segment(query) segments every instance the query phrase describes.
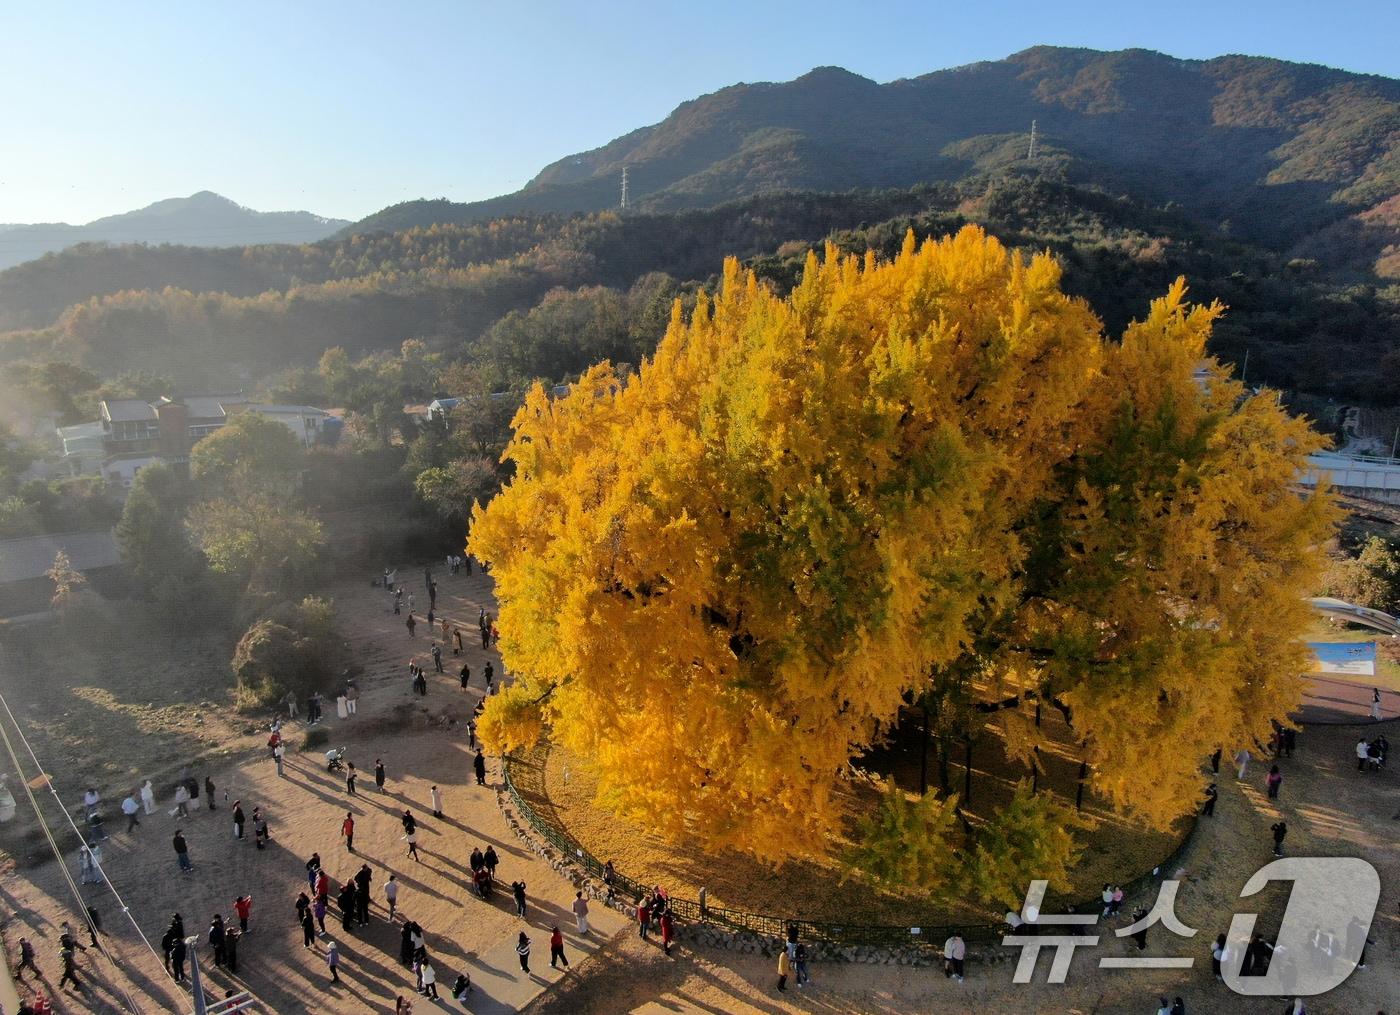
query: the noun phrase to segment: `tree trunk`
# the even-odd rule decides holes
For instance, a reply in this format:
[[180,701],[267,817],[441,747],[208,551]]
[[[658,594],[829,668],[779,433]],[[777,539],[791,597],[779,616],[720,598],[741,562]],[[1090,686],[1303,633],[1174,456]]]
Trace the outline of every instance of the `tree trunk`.
[[948,735],[940,732],[939,739],[939,772],[940,788],[945,797],[950,791],[949,753],[948,746]]
[[926,703],[923,707],[923,720],[920,765],[920,795],[926,795],[928,786],[928,757],[930,741],[930,721],[929,710]]
[[1076,795],[1076,811],[1082,811],[1085,781],[1088,773],[1087,759],[1081,759],[1081,764],[1079,769],[1077,790]]
[[963,799],[963,805],[966,806],[970,803],[971,797],[973,750],[973,743],[970,734],[965,736],[965,775]]

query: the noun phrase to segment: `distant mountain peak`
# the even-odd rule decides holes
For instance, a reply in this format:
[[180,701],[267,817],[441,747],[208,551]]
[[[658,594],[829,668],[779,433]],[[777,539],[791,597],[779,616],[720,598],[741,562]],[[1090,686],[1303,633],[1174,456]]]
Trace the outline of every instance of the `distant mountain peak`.
[[0,268],[8,267],[83,242],[173,244],[193,246],[240,246],[270,243],[306,243],[325,238],[348,224],[345,220],[331,219],[305,211],[259,212],[207,189],[183,197],[163,199],[136,210],[100,218],[78,226],[65,223],[0,225]]

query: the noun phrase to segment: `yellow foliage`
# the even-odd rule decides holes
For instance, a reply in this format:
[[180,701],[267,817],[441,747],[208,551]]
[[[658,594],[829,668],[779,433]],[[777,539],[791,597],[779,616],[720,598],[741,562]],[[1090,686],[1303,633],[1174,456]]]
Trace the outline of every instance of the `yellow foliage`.
[[529,708],[492,701],[482,736],[497,748],[531,742],[542,728],[597,766],[605,802],[671,835],[778,859],[825,850],[842,821],[833,790],[842,771],[931,675],[959,667],[991,675],[977,686],[991,699],[1032,685],[1069,703],[1102,787],[1158,821],[1196,798],[1184,788],[1200,756],[1285,710],[1296,697],[1301,613],[1286,601],[1302,592],[1330,515],[1323,499],[1299,500],[1286,487],[1316,437],[1263,398],[1245,400],[1221,372],[1204,394],[1190,380],[1216,309],[1187,309],[1179,286],[1117,345],[1104,340],[1091,309],[1059,291],[1060,270],[1050,256],[1023,257],[971,226],[950,238],[905,246],[896,260],[810,255],[801,284],[784,300],[728,260],[718,296],[700,297],[689,321],[677,307],[656,353],[624,387],[604,363],[557,401],[536,386],[515,418],[514,480],[474,518],[469,549],[493,567],[505,659]]

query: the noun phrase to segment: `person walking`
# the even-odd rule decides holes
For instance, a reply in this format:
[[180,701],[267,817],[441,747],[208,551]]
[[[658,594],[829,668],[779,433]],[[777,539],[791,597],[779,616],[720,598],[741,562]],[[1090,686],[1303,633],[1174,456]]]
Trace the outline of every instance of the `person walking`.
[[1278,765],[1274,764],[1271,769],[1266,779],[1267,791],[1267,795],[1269,799],[1277,799],[1281,783],[1283,779]]
[[144,811],[148,815],[153,814],[156,808],[154,792],[151,781],[147,780],[142,786],[140,792],[141,799]]
[[127,817],[128,823],[126,828],[127,834],[140,825],[138,815],[140,810],[140,806],[137,800],[137,791],[133,789],[123,800],[121,804],[122,813]]
[[439,998],[436,986],[436,972],[426,954],[420,966],[420,973],[422,985],[421,989],[424,996],[435,1000]]
[[347,811],[344,819],[342,823],[342,835],[345,841],[347,852],[355,853],[353,843],[355,823],[352,813]]
[[511,882],[511,887],[512,893],[516,906],[517,916],[522,919],[526,917],[526,883],[523,880]]
[[[173,921],[170,933],[173,935],[170,951],[170,959],[172,975],[177,982],[185,982],[185,963],[188,951],[182,922],[177,923]],[[179,920],[178,913],[175,920]]]
[[347,715],[357,715],[358,701],[361,695],[357,685],[353,682],[348,683],[345,692]]
[[564,938],[558,926],[552,926],[550,941],[551,958],[550,965],[552,969],[557,968],[557,963],[561,963],[565,969],[569,968],[569,963],[564,952]]
[[673,918],[669,905],[662,913],[660,921],[660,930],[663,947],[663,954],[669,956],[670,949],[673,938],[674,927]]
[[1237,769],[1237,779],[1243,781],[1246,775],[1251,755],[1247,748],[1241,748],[1234,757],[1234,759]]
[[441,639],[444,646],[451,643],[450,632],[451,628],[448,620],[444,616],[440,621]]
[[464,663],[459,671],[460,685],[461,689],[467,689],[471,672],[469,664]]
[[578,933],[586,936],[589,932],[589,924],[588,920],[589,912],[588,902],[584,897],[582,891],[578,891],[571,907],[576,919]]
[[1363,736],[1356,745],[1355,752],[1357,759],[1357,771],[1364,771],[1368,768],[1369,748],[1370,745]]
[[204,783],[205,796],[208,802],[207,806],[210,811],[216,810],[215,801],[215,787],[210,776],[206,775]]
[[442,654],[441,649],[435,641],[431,647],[430,652],[435,668],[435,672],[440,673],[444,673],[444,668],[442,662]]
[[241,805],[241,801],[234,801],[232,814],[234,827],[234,834],[236,839],[240,840],[244,839],[245,816]]
[[460,627],[452,627],[453,656],[459,656],[463,650],[463,641]]
[[233,903],[234,911],[239,923],[239,929],[244,933],[248,933],[252,904],[252,899],[250,895],[242,895],[235,899]]
[[233,927],[225,927],[225,952],[226,968],[230,974],[237,974],[238,968],[238,961],[237,948],[242,932]]
[[1373,688],[1373,693],[1370,711],[1370,715],[1373,721],[1380,721],[1382,717],[1381,700],[1380,688]]
[[303,934],[304,948],[312,948],[317,930],[313,919],[311,906],[309,905],[301,911],[301,915],[299,921]]
[[349,796],[356,796],[356,782],[358,773],[353,762],[347,762],[346,774],[345,777],[346,791]]
[[1218,979],[1223,979],[1222,970],[1222,963],[1228,960],[1229,954],[1226,933],[1221,933],[1217,937],[1211,950],[1212,973]]
[[259,807],[255,807],[253,811],[252,820],[255,838],[255,845],[258,850],[264,850],[270,838],[270,832],[268,824]]
[[416,637],[415,631],[416,629],[417,623],[411,611],[411,604],[410,606],[410,611],[407,615],[405,623],[407,629],[410,637]]
[[494,667],[490,659],[485,664],[483,672],[485,685],[485,694],[488,696],[493,693],[494,673]]
[[175,807],[174,816],[185,818],[189,816],[188,806],[190,799],[190,795],[187,787],[181,782],[176,788],[174,796]]
[[225,931],[222,916],[216,914],[212,919],[207,935],[207,941],[211,949],[215,967],[222,967],[226,964],[225,945]]
[[333,939],[329,939],[327,943],[326,961],[331,975],[331,983],[338,984],[340,980],[338,973],[339,959],[339,952],[337,944]]
[[442,803],[441,793],[437,785],[432,785],[430,791],[431,804],[433,816],[440,819],[443,818]]
[[1132,938],[1137,944],[1139,951],[1145,950],[1147,941],[1147,926],[1142,923],[1147,914],[1147,910],[1140,906],[1135,909],[1131,915],[1131,922],[1135,925],[1143,924],[1140,928],[1131,935]]
[[787,979],[791,972],[791,961],[787,949],[784,948],[779,950],[778,959],[778,976],[777,989],[785,992],[786,988]]
[[284,777],[284,760],[285,748],[282,743],[278,743],[272,750],[272,756],[276,766],[278,777]]
[[496,878],[496,873],[499,861],[493,845],[488,844],[482,858],[482,864],[485,868],[493,882]]
[[477,750],[473,763],[476,777],[477,784],[482,786],[486,785],[485,777],[486,773],[486,768],[484,755],[481,750]]
[[1281,820],[1270,827],[1272,833],[1274,846],[1273,851],[1275,856],[1279,857],[1283,856],[1283,843],[1288,831],[1286,820]]
[[529,957],[531,948],[531,944],[527,935],[525,932],[520,932],[518,938],[516,949],[521,969],[525,974],[529,975]]
[[341,912],[342,928],[347,934],[351,933],[358,908],[358,891],[354,880],[347,880],[343,884],[337,898],[337,903]]
[[[960,984],[964,982],[964,972],[966,949],[965,941],[955,929],[950,936],[946,939],[943,952],[945,963],[945,976],[956,980]],[[798,981],[800,987],[803,978],[799,975]]]
[[392,922],[396,912],[399,884],[396,879],[396,875],[391,872],[383,889],[385,896],[389,922]]
[[636,908],[636,914],[639,930],[639,937],[644,940],[648,940],[648,931],[650,920],[650,908],[644,897],[638,897]]
[[35,950],[32,944],[24,937],[19,937],[19,946],[20,960],[15,969],[16,978],[22,979],[24,970],[29,969],[37,979],[43,979],[43,975],[35,963]]
[[177,828],[173,836],[172,845],[177,856],[177,860],[180,870],[185,874],[191,873],[194,869],[189,857],[187,844],[181,829]]
[[374,772],[375,784],[380,793],[385,793],[386,771],[381,759],[376,758]]
[[356,918],[359,925],[366,926],[369,922],[369,910],[371,894],[371,885],[373,877],[372,871],[368,864],[363,864],[354,878],[356,886]]
[[804,987],[810,980],[807,964],[807,951],[805,943],[798,942],[793,961],[796,975],[796,981],[799,987]]
[[66,983],[71,982],[74,988],[79,990],[83,989],[76,975],[75,962],[76,950],[86,950],[85,946],[80,945],[66,934],[60,948],[60,957],[62,965],[62,974],[58,984],[58,989],[62,990]]
[[1204,806],[1202,812],[1203,816],[1213,816],[1218,796],[1218,787],[1216,783],[1212,782],[1207,788],[1205,795],[1206,797]]

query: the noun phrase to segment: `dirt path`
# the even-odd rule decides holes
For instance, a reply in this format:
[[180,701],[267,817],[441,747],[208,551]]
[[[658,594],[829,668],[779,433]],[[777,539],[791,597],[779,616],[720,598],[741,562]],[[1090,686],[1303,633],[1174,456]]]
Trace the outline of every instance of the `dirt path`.
[[[566,974],[549,970],[548,930],[558,924],[575,961],[622,926],[622,918],[595,905],[591,935],[576,934],[572,915],[573,887],[511,835],[495,801],[498,775],[493,765],[486,788],[475,786],[464,723],[442,726],[442,716],[465,718],[481,694],[480,665],[497,654],[468,648],[474,686],[461,691],[455,673],[431,676],[427,698],[411,696],[406,666],[410,648],[427,649],[422,629],[412,641],[383,596],[365,583],[333,590],[354,649],[366,672],[358,716],[338,721],[332,708],[324,726],[362,772],[356,797],[347,797],[343,778],[325,772],[322,750],[288,754],[285,779],[265,757],[211,773],[218,789],[218,811],[201,810],[182,823],[196,871],[180,876],[170,842],[177,823],[161,807],[128,836],[124,821],[111,821],[104,861],[109,875],[151,941],[157,943],[173,910],[183,914],[188,932],[202,934],[214,912],[230,914],[234,897],[247,892],[254,898],[251,932],[239,945],[239,976],[212,975],[215,996],[234,986],[251,989],[273,1013],[391,1012],[396,993],[413,994],[413,975],[398,964],[400,932],[384,918],[382,885],[392,871],[400,882],[399,912],[423,925],[443,996],[459,972],[468,972],[475,986],[469,1011],[513,1011]],[[176,990],[105,891],[87,887],[84,894],[101,912],[123,970],[113,974],[92,950],[79,956],[80,974],[92,982],[85,994],[63,996],[58,1011],[121,1011],[121,990],[135,993],[143,1011],[189,1010],[188,996]],[[293,922],[295,894],[305,885],[304,860],[315,849],[334,879],[348,879],[366,861],[374,871],[374,906],[370,926],[347,933],[328,914],[327,929],[340,946],[342,986],[329,987],[322,940],[307,951]],[[11,944],[23,933],[38,945],[40,968],[56,983],[58,923],[75,915],[56,863],[0,879],[0,892],[14,917],[5,933]],[[522,878],[530,901],[525,921],[518,919],[506,888],[484,902],[466,891],[468,853],[491,843],[498,852],[502,885]],[[439,576],[440,598],[451,619],[474,623],[487,586],[481,578]],[[274,835],[267,851],[234,838],[225,792],[250,815],[255,804],[266,812]],[[407,858],[400,817],[407,807],[418,817],[420,863]],[[522,929],[533,939],[532,974],[524,977],[516,963],[515,938]],[[339,834],[346,811],[356,817],[355,856],[347,854]],[[386,794],[374,790],[374,758],[382,757],[389,772]],[[444,795],[444,819],[431,817],[428,792],[435,783]],[[433,1002],[419,999],[417,1010],[433,1010]]]

